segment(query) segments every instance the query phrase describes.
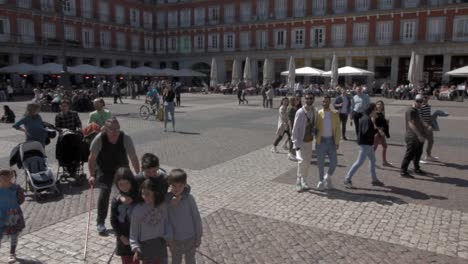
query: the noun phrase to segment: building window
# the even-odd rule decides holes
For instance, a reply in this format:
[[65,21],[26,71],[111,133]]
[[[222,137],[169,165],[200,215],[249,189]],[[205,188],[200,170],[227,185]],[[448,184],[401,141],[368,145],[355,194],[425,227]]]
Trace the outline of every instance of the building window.
[[205,25],[205,8],[197,8],[194,10],[194,14],[195,24],[196,26],[200,26]]
[[160,29],[165,29],[166,26],[167,14],[166,12],[158,12],[157,15],[157,28]]
[[429,3],[429,5],[434,6],[442,6],[448,4],[448,2],[447,4],[448,0],[430,0]]
[[428,18],[427,23],[427,35],[426,37],[427,41],[432,42],[440,42],[444,41],[445,31],[445,18],[443,17],[431,17],[433,18]]
[[257,3],[257,15],[258,19],[264,20],[268,18],[268,0],[258,0]]
[[214,24],[218,24],[219,22],[219,6],[213,6],[208,8],[208,16],[209,24],[213,25]]
[[130,14],[130,25],[134,27],[139,27],[140,25],[140,11],[138,9],[132,8],[129,10]]
[[132,35],[131,41],[132,49],[133,52],[139,52],[140,50],[140,39],[139,35]]
[[191,9],[184,9],[180,11],[180,26],[183,27],[189,27],[191,23]]
[[117,50],[120,51],[125,51],[126,49],[126,37],[125,33],[119,32],[117,33],[116,34],[116,42]]
[[208,49],[211,51],[217,51],[219,48],[219,35],[217,34],[209,34],[208,37]]
[[240,46],[241,50],[248,50],[250,49],[251,41],[251,35],[250,31],[242,31],[244,32],[240,32]]
[[120,25],[124,24],[125,22],[125,11],[123,6],[117,5],[115,7],[115,22]]
[[287,12],[287,1],[285,0],[275,0],[275,15],[276,19],[281,19],[286,18]]
[[234,50],[235,42],[235,34],[231,32],[229,32],[224,34],[224,50],[227,51],[232,51]]
[[268,44],[267,31],[257,31],[256,34],[256,45],[257,49],[266,49]]
[[178,24],[178,11],[174,10],[176,11],[172,11],[168,12],[168,28],[172,29],[177,28]]
[[416,36],[417,32],[416,28],[417,24],[415,20],[410,20],[406,21],[402,21],[401,24],[401,39],[402,43],[414,43],[416,40]]
[[152,54],[154,50],[154,44],[153,40],[154,41],[152,37],[148,36],[147,35],[144,39],[145,49],[145,53],[150,54]]
[[311,47],[323,47],[325,44],[325,28],[324,26],[321,26],[317,27],[313,27],[311,30]]
[[387,45],[392,43],[393,35],[393,21],[379,21],[377,24],[376,40],[377,44],[382,45]]
[[204,51],[205,42],[205,38],[204,35],[199,35],[195,36],[195,50],[198,51]]
[[158,38],[156,38],[156,52],[160,54],[164,54],[166,51],[166,39],[162,37]]
[[173,36],[169,37],[168,41],[169,53],[176,53],[178,49],[177,37],[176,36]]
[[41,0],[41,10],[46,11],[54,11],[54,0]]
[[75,0],[65,0],[62,4],[64,14],[67,15],[71,16],[75,16],[76,14],[76,9]]
[[235,13],[234,4],[228,4],[224,6],[224,23],[228,24],[236,22],[235,21]]
[[182,36],[180,41],[181,45],[180,51],[183,53],[190,53],[191,51],[191,37],[189,36]]
[[86,18],[91,18],[92,16],[93,11],[92,0],[81,0],[81,15]]
[[294,48],[303,48],[304,46],[304,29],[293,29],[292,39],[293,47]]
[[359,11],[365,11],[369,10],[369,0],[356,0],[355,5],[356,10]]
[[111,33],[108,31],[101,31],[100,34],[100,46],[102,50],[109,50],[111,45]]
[[368,23],[355,23],[353,26],[353,44],[359,46],[364,46],[368,44]]
[[336,47],[341,47],[345,45],[346,39],[346,25],[344,24],[335,24],[337,25],[332,25],[332,45]]
[[335,13],[344,13],[346,10],[347,4],[347,0],[334,0],[333,5],[333,9]]
[[146,29],[152,29],[153,27],[153,17],[152,13],[148,12],[143,12],[143,27]]
[[280,49],[282,49],[286,47],[286,30],[275,30],[275,48]]
[[313,3],[312,11],[314,15],[324,15],[326,10],[326,0],[314,0]]
[[382,9],[392,9],[393,7],[393,0],[379,0],[379,8]]
[[419,0],[404,0],[404,7],[407,8],[413,8],[418,6],[419,2]]
[[466,16],[464,17],[455,17],[454,22],[454,40],[457,41],[464,41],[468,40],[468,17]]
[[43,23],[42,26],[42,39],[56,39],[56,27],[54,23]]
[[65,39],[68,41],[76,41],[76,32],[75,27],[70,25],[66,25],[65,28]]
[[31,2],[33,1],[29,0],[18,0],[17,2],[17,6],[23,8],[31,8]]
[[109,20],[109,3],[107,2],[100,1],[99,4],[99,13],[100,21],[104,22],[108,22]]
[[10,40],[10,30],[9,19],[6,17],[0,17],[0,41],[6,41]]
[[294,17],[304,17],[305,15],[306,6],[305,5],[305,0],[294,0]]
[[242,2],[241,5],[240,9],[241,11],[241,22],[248,22],[250,21],[252,16],[251,11],[251,2],[249,1],[245,1],[247,2]]
[[84,28],[82,32],[83,33],[82,40],[84,49],[85,48],[93,48],[94,44],[94,33],[93,29],[85,28]]
[[34,24],[32,20],[26,19],[18,19],[18,29],[21,41],[24,43],[33,43],[34,41]]

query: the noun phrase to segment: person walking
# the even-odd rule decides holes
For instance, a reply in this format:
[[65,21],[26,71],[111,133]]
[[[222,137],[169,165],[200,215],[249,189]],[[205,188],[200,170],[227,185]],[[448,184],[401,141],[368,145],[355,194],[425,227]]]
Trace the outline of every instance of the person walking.
[[376,118],[376,106],[374,103],[370,103],[364,111],[362,116],[357,124],[355,124],[359,126],[358,135],[359,152],[358,157],[348,172],[345,178],[344,184],[346,188],[353,188],[352,182],[352,178],[357,171],[363,164],[366,158],[368,158],[370,162],[369,169],[370,175],[371,173],[372,182],[371,182],[373,186],[384,186],[383,182],[379,181],[376,175],[375,164],[375,156],[373,147],[376,130],[373,123],[372,118]]
[[239,104],[244,104],[244,101],[242,97],[243,90],[246,89],[246,85],[244,81],[242,80],[238,83],[237,90],[238,104],[241,105]]
[[14,101],[13,98],[14,100],[13,95],[14,97],[14,91],[13,87],[10,82],[10,80],[7,80],[7,87],[8,101]]
[[26,134],[26,141],[38,141],[44,146],[46,145],[46,141],[48,137],[48,133],[44,125],[42,118],[39,113],[40,113],[40,105],[35,103],[27,105],[26,110],[24,117],[17,121],[12,127],[16,129],[22,131]]
[[363,93],[361,85],[357,85],[355,89],[356,95],[354,95],[351,101],[351,105],[352,115],[351,125],[353,125],[353,120],[354,122],[356,136],[358,139],[359,131],[359,121],[360,119],[363,115],[364,110],[367,108],[370,103],[370,98],[367,94]]
[[[291,97],[289,100],[289,104],[287,109],[288,119],[288,123],[289,127],[291,130],[290,132],[292,133],[292,128],[294,127],[294,123],[295,115],[298,109],[300,109],[300,107],[298,107],[299,103],[299,102],[295,97]],[[296,157],[296,153],[293,146],[289,149],[288,158],[289,160],[293,161],[297,161]],[[292,138],[291,136],[290,142],[292,145]]]
[[343,140],[348,140],[346,136],[346,127],[348,119],[348,117],[351,113],[351,99],[349,95],[347,93],[346,89],[342,88],[341,88],[339,92],[340,93],[342,93],[340,95],[336,97],[334,104],[334,108],[338,111],[341,123],[342,135]]
[[427,135],[426,139],[427,143],[426,150],[426,155],[424,159],[419,162],[421,163],[435,162],[439,161],[439,157],[432,156],[432,150],[434,142],[434,135],[433,120],[431,106],[429,103],[429,97],[425,94],[423,101],[423,103],[419,111],[421,117],[427,129],[426,128]]
[[[321,191],[325,189],[332,189],[333,186],[331,178],[337,166],[337,149],[339,148],[340,138],[340,120],[338,112],[330,109],[331,97],[327,94],[323,96],[322,104],[323,108],[318,111],[316,122],[317,131],[316,142],[316,146],[317,164],[319,177],[319,181],[317,185],[317,190]],[[327,155],[330,162],[329,163],[329,167],[327,172],[324,176],[325,158]]]
[[309,189],[305,179],[310,175],[310,164],[312,157],[312,144],[316,121],[317,112],[313,105],[314,99],[314,95],[308,92],[305,96],[305,105],[296,112],[292,134],[292,139],[296,153],[296,157],[298,161],[296,189],[299,192]]
[[172,87],[168,84],[166,84],[164,89],[163,96],[164,116],[165,114],[164,121],[164,132],[167,132],[167,124],[169,116],[170,113],[171,117],[173,132],[175,132],[175,119],[174,115],[175,107],[174,99],[175,97],[175,93],[172,89]]
[[100,190],[97,208],[97,231],[101,236],[106,234],[105,220],[107,216],[112,184],[114,180],[114,176],[118,168],[123,167],[129,168],[129,157],[136,175],[140,172],[140,168],[138,159],[132,139],[122,131],[120,129],[120,125],[117,118],[113,117],[106,121],[103,131],[97,135],[90,145],[90,154],[88,159],[89,175],[89,184],[94,186],[96,179]]
[[273,86],[269,86],[269,88],[266,92],[267,100],[267,107],[272,108],[273,108],[274,89]]
[[281,101],[281,105],[279,109],[279,113],[277,129],[276,134],[277,136],[273,144],[273,146],[271,150],[273,153],[278,153],[277,147],[280,142],[286,133],[287,137],[286,142],[290,141],[290,149],[292,149],[291,137],[287,110],[289,103],[288,97],[284,97]]
[[262,96],[262,104],[263,108],[267,108],[267,98],[266,93],[268,85],[270,85],[268,82],[266,85],[262,85],[261,91],[260,92]]
[[382,165],[385,166],[390,167],[393,165],[387,161],[387,147],[386,138],[390,138],[389,129],[389,120],[386,119],[385,114],[385,106],[383,100],[376,101],[376,109],[377,113],[375,118],[372,119],[377,130],[375,134],[374,143],[374,153],[377,149],[378,145],[382,145]]
[[426,173],[420,169],[420,164],[419,164],[423,151],[423,144],[426,139],[427,135],[427,130],[421,117],[419,111],[424,101],[424,99],[422,95],[419,94],[415,96],[415,100],[412,106],[407,110],[405,114],[406,132],[405,136],[406,146],[406,152],[403,159],[401,166],[400,175],[407,178],[414,178],[408,171],[409,162],[413,161],[414,168],[414,172],[421,175],[425,175]]
[[112,93],[114,97],[114,104],[118,104],[117,99],[119,99],[121,104],[123,104],[123,103],[120,90],[120,86],[118,82],[116,80],[112,85]]

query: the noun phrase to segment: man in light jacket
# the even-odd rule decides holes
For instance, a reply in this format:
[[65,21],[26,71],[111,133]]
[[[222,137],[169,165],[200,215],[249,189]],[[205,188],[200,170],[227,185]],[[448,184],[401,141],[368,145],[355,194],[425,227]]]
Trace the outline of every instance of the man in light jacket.
[[292,133],[292,139],[296,152],[298,163],[296,189],[299,192],[309,189],[305,179],[310,173],[310,164],[312,157],[312,144],[315,127],[317,112],[313,105],[314,99],[314,95],[308,92],[305,96],[305,105],[296,112],[293,130]]

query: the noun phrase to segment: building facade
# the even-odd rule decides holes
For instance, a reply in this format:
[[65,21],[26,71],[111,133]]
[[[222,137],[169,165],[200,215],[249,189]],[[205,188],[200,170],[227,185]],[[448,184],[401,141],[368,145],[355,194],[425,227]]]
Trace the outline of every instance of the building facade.
[[[280,72],[286,70],[289,57],[294,55],[297,67],[310,66],[329,71],[333,54],[337,55],[340,66],[349,65],[370,70],[376,73],[371,79],[388,80],[394,85],[406,79],[411,51],[417,51],[424,59],[423,76],[425,81],[447,81],[444,72],[468,64],[468,0],[198,0],[189,1],[165,0],[0,0],[0,66],[24,62],[38,64],[49,62],[66,63],[70,65],[85,63],[106,67],[121,65],[136,67],[145,65],[157,68],[188,68],[209,73],[211,58],[217,59],[218,81],[223,82],[231,79],[233,60],[245,61],[245,57],[250,57],[253,81],[262,80],[263,60],[268,57],[272,63],[272,78],[278,78]],[[66,59],[62,56],[61,48],[63,36],[66,41]],[[61,12],[65,15],[62,21]]]

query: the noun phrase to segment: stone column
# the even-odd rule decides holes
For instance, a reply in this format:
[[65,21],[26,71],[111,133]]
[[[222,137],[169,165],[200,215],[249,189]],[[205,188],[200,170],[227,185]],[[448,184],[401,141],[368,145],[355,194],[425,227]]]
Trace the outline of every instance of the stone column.
[[[345,64],[347,64],[344,66],[352,66],[352,57],[346,57],[346,59],[344,60],[346,60]],[[351,84],[352,87],[352,77],[350,76],[346,76],[345,79],[345,84]]]
[[[34,54],[33,59],[33,64],[36,65],[42,65],[43,63],[43,56],[39,54]],[[34,73],[33,78],[36,83],[42,83],[43,81],[43,75],[41,74],[35,74]]]
[[397,56],[392,56],[391,67],[391,86],[392,88],[398,85],[398,81],[399,63],[399,57]]
[[[304,66],[306,67],[310,67],[311,65],[311,58],[304,58]],[[309,76],[305,76],[304,79],[304,83],[310,83],[310,78]]]
[[[21,87],[21,78],[19,74],[14,73],[10,74],[11,82],[11,83],[15,89],[16,88]],[[9,64],[11,65],[18,64],[19,62],[19,54],[15,53],[11,53],[9,56]],[[16,90],[15,92],[17,92]]]
[[217,64],[218,70],[217,75],[218,73],[218,84],[223,84],[226,80],[226,73],[225,60],[222,58],[218,58],[216,62]]
[[252,81],[252,85],[255,86],[257,84],[258,80],[258,60],[256,59],[251,59],[251,69]]
[[[367,71],[375,72],[375,58],[374,56],[370,56],[366,59],[368,59],[367,65],[368,67]],[[375,77],[374,75],[370,75],[369,77],[368,75],[367,82],[370,86],[371,85],[375,79]],[[371,86],[370,88],[372,88]]]
[[[443,63],[443,73],[445,73],[451,70],[451,59],[452,55],[448,54],[444,54]],[[448,83],[450,80],[450,76],[444,74],[442,78],[442,81],[446,83]]]
[[[324,69],[326,71],[330,71],[331,69],[332,58],[325,58]],[[331,82],[331,77],[325,77],[324,79],[324,83],[325,85],[329,85]]]

